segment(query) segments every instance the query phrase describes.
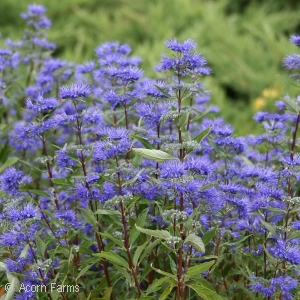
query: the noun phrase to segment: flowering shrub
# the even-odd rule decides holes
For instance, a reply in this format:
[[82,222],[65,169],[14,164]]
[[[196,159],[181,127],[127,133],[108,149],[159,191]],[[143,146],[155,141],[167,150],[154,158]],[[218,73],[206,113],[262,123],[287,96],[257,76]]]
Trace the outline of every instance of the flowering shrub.
[[[6,287],[5,299],[191,299],[299,299],[300,230],[299,209],[300,156],[298,150],[297,134],[300,117],[300,100],[287,97],[276,103],[278,113],[259,112],[253,118],[265,128],[265,133],[257,136],[235,137],[233,127],[213,115],[219,110],[208,103],[210,95],[199,81],[200,77],[211,73],[204,58],[195,51],[196,43],[189,39],[181,43],[173,38],[166,42],[169,54],[162,57],[155,70],[166,75],[157,81],[143,77],[143,72],[139,67],[140,59],[130,56],[131,47],[115,42],[104,43],[95,50],[97,60],[78,65],[51,57],[51,51],[56,47],[46,39],[45,30],[52,24],[45,16],[45,8],[39,5],[29,5],[27,13],[22,14],[28,25],[21,42],[7,41],[7,49],[0,49],[1,140],[0,211],[0,256],[1,284]],[[295,54],[286,58],[284,63],[288,69],[299,69],[300,57]],[[299,47],[300,36],[292,36],[291,41]],[[298,81],[299,75],[293,73],[292,78]]]

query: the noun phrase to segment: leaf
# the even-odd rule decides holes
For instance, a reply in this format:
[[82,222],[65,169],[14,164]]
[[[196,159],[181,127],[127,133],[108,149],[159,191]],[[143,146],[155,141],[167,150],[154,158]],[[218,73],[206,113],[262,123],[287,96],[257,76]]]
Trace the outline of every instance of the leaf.
[[164,161],[170,160],[177,159],[177,158],[163,151],[159,150],[154,150],[139,148],[132,148],[132,152],[133,151],[145,158],[156,161],[156,162],[161,163],[166,162]]
[[4,271],[5,273],[6,269],[6,264],[2,262],[0,262],[0,271]]
[[186,112],[182,114],[182,115],[176,123],[176,124],[180,129],[183,125],[184,127],[188,122],[189,116],[189,112]]
[[274,227],[270,224],[262,220],[260,220],[262,224],[266,227],[266,229],[270,232],[276,237],[278,237],[278,236]]
[[223,300],[223,298],[217,294],[217,293],[206,287],[201,285],[189,285],[189,287],[193,289],[197,294],[205,300]]
[[212,110],[209,108],[207,109],[201,114],[199,115],[201,116],[197,116],[191,120],[192,123],[196,121],[198,121],[203,118],[206,114],[207,114]]
[[122,186],[124,186],[134,183],[139,177],[144,170],[144,168],[142,168],[134,177],[127,181],[122,184]]
[[166,283],[164,282],[171,280],[167,277],[161,277],[160,279],[156,280],[149,286],[148,286],[147,290],[147,294],[152,293],[156,291],[160,288],[163,283]]
[[162,240],[159,239],[155,240],[156,241],[150,243],[146,248],[143,254],[141,255],[140,260],[141,262],[152,250],[152,249],[161,243],[161,241]]
[[198,135],[194,136],[192,140],[194,141],[198,141],[196,142],[201,143],[202,140],[208,135],[211,130],[212,126],[209,126],[208,128],[204,130],[200,133]]
[[159,299],[159,300],[163,300],[166,299],[176,285],[171,285],[167,287],[160,296]]
[[52,300],[56,300],[59,299],[60,295],[58,291],[56,290],[52,290],[54,291],[50,292]]
[[140,166],[141,162],[142,164],[143,158],[141,155],[137,154],[135,154],[135,155],[131,161],[132,165],[135,167],[136,167]]
[[82,209],[84,208],[80,209],[81,212],[86,222],[94,226],[96,226],[96,224],[97,222],[95,217],[94,214],[90,208],[88,208]]
[[173,274],[177,275],[177,269],[175,261],[174,261],[170,255],[168,255],[170,264],[170,267]]
[[133,245],[135,240],[137,239],[140,234],[140,231],[134,226],[137,225],[140,227],[143,227],[145,223],[148,213],[148,209],[147,209],[141,214],[140,214],[138,219],[132,224],[132,228],[129,235],[129,244],[132,245]]
[[219,179],[218,179],[214,181],[201,187],[201,191],[203,191],[211,187],[212,186],[216,185],[219,181]]
[[18,162],[19,159],[16,157],[10,157],[12,158],[8,158],[4,164],[0,167],[0,173],[1,173],[8,167],[13,165]]
[[111,262],[116,264],[122,267],[129,268],[129,266],[126,260],[114,252],[100,252],[102,253],[97,253],[93,255],[95,256],[106,259]]
[[283,99],[282,99],[292,110],[293,111],[297,113],[297,115],[300,111],[300,108],[298,104],[295,100],[296,99],[285,98]]
[[14,296],[14,295],[19,289],[19,282],[18,278],[9,273],[7,273],[7,277],[10,284],[9,289],[8,289],[6,294],[4,300],[11,300]]
[[148,235],[150,235],[160,239],[164,239],[165,240],[170,238],[171,236],[169,232],[165,230],[154,230],[146,229],[139,227],[136,224],[135,226],[138,231],[139,231]]
[[26,192],[31,192],[29,193],[34,194],[40,196],[45,197],[49,199],[52,197],[47,193],[41,190],[31,189],[21,189],[21,191]]
[[162,88],[157,85],[154,85],[162,94],[168,98],[171,97],[170,95],[165,92]]
[[89,264],[91,265],[88,265],[81,270],[78,274],[76,280],[77,280],[89,270],[94,264]]
[[184,243],[188,243],[192,245],[201,252],[204,253],[205,253],[205,247],[203,242],[201,238],[198,236],[194,234],[190,234],[185,240]]
[[30,167],[31,168],[39,171],[42,172],[42,170],[41,170],[29,163],[20,159],[18,159],[18,161]]
[[120,212],[115,210],[114,211],[112,210],[103,209],[99,209],[95,211],[94,214],[105,215],[120,215]]
[[103,298],[107,300],[110,300],[111,295],[113,290],[112,291],[113,287],[107,287],[105,291],[104,290]]
[[217,261],[213,260],[212,261],[201,263],[200,264],[189,268],[187,271],[186,275],[190,276],[193,275],[199,274],[206,271],[207,270]]
[[216,234],[217,227],[216,229],[216,227],[214,228],[208,232],[203,235],[202,240],[205,246],[206,245],[207,245]]
[[66,179],[64,178],[53,178],[51,179],[53,183],[57,185],[68,186],[73,186],[73,184]]
[[253,235],[251,234],[249,235],[237,240],[236,241],[231,243],[232,242],[228,242],[221,244],[224,245],[233,246],[241,243],[247,239],[251,236]]
[[43,258],[44,256],[46,248],[46,245],[42,239],[38,236],[35,237],[37,249],[39,253]]
[[264,209],[274,212],[286,213],[287,212],[283,209],[276,208],[272,207],[265,207],[261,208]]
[[137,248],[133,257],[133,262],[134,266],[136,266],[138,262],[138,260],[143,250],[144,250],[148,243],[148,241],[147,241],[142,245],[137,247]]
[[[10,149],[9,145],[7,141],[6,143],[2,149],[1,148],[0,155],[0,160],[3,164],[4,163],[6,162],[9,155],[11,151],[11,147]],[[4,124],[0,124],[0,126],[3,125],[6,127],[8,125]],[[0,130],[1,132],[1,127]]]
[[111,240],[116,244],[122,247],[124,247],[122,240],[114,237],[109,233],[107,232],[100,232],[101,236],[105,237]]
[[30,245],[26,244],[23,249],[20,255],[21,258],[27,258],[28,254],[29,246]]
[[146,139],[136,135],[131,134],[131,136],[130,134],[131,138],[138,140],[146,149],[154,149],[155,146],[150,144],[149,141],[146,140]]
[[167,272],[161,270],[154,267],[153,268],[153,263],[151,263],[151,268],[157,272],[158,273],[164,275],[168,277],[176,280],[177,283],[177,276]]

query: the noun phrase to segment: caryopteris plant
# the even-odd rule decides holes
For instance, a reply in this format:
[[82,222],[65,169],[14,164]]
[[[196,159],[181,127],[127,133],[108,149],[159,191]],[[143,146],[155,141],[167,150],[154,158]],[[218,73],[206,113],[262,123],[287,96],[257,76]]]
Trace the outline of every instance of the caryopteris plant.
[[[11,300],[48,299],[52,300],[149,299],[203,300],[234,299],[299,299],[300,231],[299,209],[300,203],[299,187],[300,167],[299,142],[297,138],[300,118],[300,101],[287,96],[276,104],[278,109],[276,113],[258,112],[254,119],[265,127],[265,133],[259,136],[235,137],[232,127],[214,115],[219,109],[207,103],[211,98],[201,83],[201,76],[211,73],[205,60],[195,49],[195,42],[189,39],[183,42],[172,39],[165,42],[169,53],[163,56],[156,68],[162,75],[160,81],[143,77],[143,72],[139,67],[141,59],[130,56],[131,49],[128,45],[115,42],[104,43],[95,49],[96,58],[81,65],[61,60],[50,55],[55,46],[47,40],[45,31],[51,24],[45,16],[45,8],[39,5],[29,5],[27,13],[21,15],[28,23],[22,42],[7,41],[7,48],[0,50],[0,118],[1,149],[0,154],[0,287],[0,299]],[[299,55],[295,54],[286,58],[284,62],[288,69],[298,69],[300,65]],[[293,36],[292,41],[299,47],[300,36]],[[299,82],[299,76],[296,72],[291,78]]]

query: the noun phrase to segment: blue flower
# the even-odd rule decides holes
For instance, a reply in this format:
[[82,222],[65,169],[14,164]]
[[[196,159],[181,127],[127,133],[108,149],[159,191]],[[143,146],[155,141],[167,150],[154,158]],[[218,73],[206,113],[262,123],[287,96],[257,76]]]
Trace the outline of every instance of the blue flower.
[[13,167],[8,167],[0,176],[1,189],[7,192],[12,195],[14,195],[18,194],[19,185],[22,183],[27,183],[31,181],[31,178],[28,176],[24,176],[22,171],[18,171]]
[[84,98],[91,94],[92,92],[91,88],[86,84],[71,84],[73,85],[63,86],[61,87],[59,91],[60,93],[60,97],[63,99],[73,99]]

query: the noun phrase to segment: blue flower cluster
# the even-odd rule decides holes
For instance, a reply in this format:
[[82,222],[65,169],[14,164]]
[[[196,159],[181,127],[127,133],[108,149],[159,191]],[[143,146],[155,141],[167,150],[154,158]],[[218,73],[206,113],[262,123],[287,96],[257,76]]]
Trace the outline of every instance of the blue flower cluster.
[[[154,271],[149,266],[160,266],[174,280],[178,299],[194,284],[189,282],[189,266],[217,259],[217,267],[206,269],[199,282],[209,281],[220,294],[231,299],[244,299],[260,295],[266,299],[296,299],[299,295],[300,238],[299,198],[300,160],[298,132],[300,120],[300,101],[286,96],[284,100],[276,103],[277,112],[258,112],[253,118],[265,132],[256,136],[237,137],[232,126],[216,115],[217,108],[209,104],[210,94],[198,80],[211,72],[204,57],[195,51],[196,43],[191,39],[181,42],[173,37],[165,43],[171,55],[163,55],[155,70],[160,72],[171,71],[172,76],[155,80],[143,77],[139,58],[130,56],[131,48],[118,42],[106,42],[95,49],[96,59],[82,64],[67,62],[52,57],[50,51],[56,46],[47,40],[45,31],[52,24],[45,15],[46,10],[42,5],[28,5],[28,11],[22,14],[28,25],[22,41],[17,43],[7,41],[7,48],[0,50],[0,98],[5,109],[1,122],[9,127],[0,138],[4,146],[0,159],[11,149],[6,165],[0,169],[0,242],[0,270],[4,267],[8,280],[16,279],[26,285],[57,283],[61,280],[83,287],[77,298],[83,299],[100,296],[92,291],[98,286],[102,296],[109,297],[114,285],[123,287],[114,292],[116,299],[125,299],[124,291],[141,297],[143,289],[149,288],[148,295],[153,294]],[[162,230],[170,234],[160,245],[144,238],[136,229],[144,227],[144,233]],[[294,54],[284,58],[284,65],[289,69],[298,70],[300,66],[300,54]],[[21,96],[14,79],[24,64],[28,70],[24,77],[24,84]],[[115,278],[114,265],[131,283],[125,288]],[[31,291],[15,294],[15,299],[34,299],[36,294]],[[205,257],[196,241],[201,238],[209,256]],[[296,46],[300,47],[300,37],[295,35],[290,38]],[[61,292],[61,299],[74,299]],[[139,262],[140,256],[145,248],[149,250]],[[204,283],[203,290],[212,288],[209,283]],[[193,242],[189,245],[187,236],[193,236]],[[51,293],[47,290],[48,299],[52,299]]]

